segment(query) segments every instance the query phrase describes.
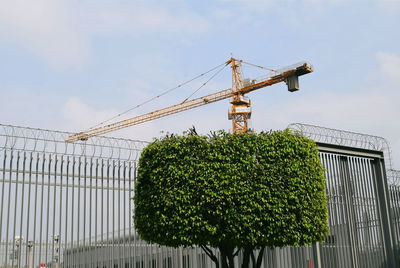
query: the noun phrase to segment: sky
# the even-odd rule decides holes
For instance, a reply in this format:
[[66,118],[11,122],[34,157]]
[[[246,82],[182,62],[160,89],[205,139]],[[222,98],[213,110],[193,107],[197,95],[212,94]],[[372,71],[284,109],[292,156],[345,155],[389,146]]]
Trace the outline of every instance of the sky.
[[[300,91],[293,93],[288,92],[284,83],[261,89],[249,94],[252,104],[252,126],[257,131],[286,128],[288,124],[298,122],[380,136],[388,140],[392,148],[394,168],[400,169],[400,30],[400,0],[233,0],[195,1],[173,0],[154,1],[120,0],[40,0],[34,1],[0,0],[0,123],[21,126],[76,132],[86,130],[228,60],[231,56],[248,62],[275,69],[305,60],[314,66],[315,71],[300,78]],[[231,124],[227,116],[230,101],[226,100],[109,134],[113,136],[150,141],[166,132],[179,133],[193,126],[202,134],[219,129],[231,130]],[[117,119],[124,119],[181,102],[208,79],[199,79]],[[193,96],[198,97],[231,87],[230,69],[226,69]],[[243,68],[245,77],[253,78],[267,73],[255,69]]]

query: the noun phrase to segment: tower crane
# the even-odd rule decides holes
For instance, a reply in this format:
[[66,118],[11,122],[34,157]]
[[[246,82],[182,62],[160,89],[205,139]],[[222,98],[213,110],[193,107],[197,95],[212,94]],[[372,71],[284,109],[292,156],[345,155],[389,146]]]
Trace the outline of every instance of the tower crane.
[[[241,68],[243,61],[231,57],[224,65],[231,65],[232,73],[232,88],[223,90],[201,97],[188,100],[178,104],[114,123],[92,129],[69,136],[65,141],[68,142],[74,142],[79,140],[84,141],[94,136],[100,135],[127,127],[139,124],[184,111],[205,105],[211,103],[230,98],[231,106],[228,113],[228,117],[232,122],[232,128],[234,133],[243,133],[249,131],[248,121],[251,117],[251,101],[244,95],[253,91],[282,82],[286,83],[289,91],[292,92],[299,90],[299,85],[298,78],[299,76],[313,72],[313,68],[308,62],[300,62],[278,70],[273,70],[266,78],[257,80],[253,79],[243,79]],[[253,64],[246,63],[254,66],[261,67]]]

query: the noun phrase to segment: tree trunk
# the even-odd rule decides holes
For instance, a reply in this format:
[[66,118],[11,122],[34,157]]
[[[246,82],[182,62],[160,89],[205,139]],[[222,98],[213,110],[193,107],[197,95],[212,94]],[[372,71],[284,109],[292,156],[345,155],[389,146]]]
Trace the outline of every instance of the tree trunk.
[[215,256],[211,249],[206,246],[201,246],[201,247],[208,257],[210,257],[211,260],[215,263],[216,267],[217,268],[219,268],[220,265],[217,256]]
[[231,252],[233,253],[228,256],[229,264],[230,267],[233,268],[235,267],[234,258],[233,251]]
[[265,247],[262,247],[260,250],[260,251],[258,255],[257,260],[254,267],[254,265],[252,266],[255,268],[260,268],[262,263],[264,253],[265,249]]
[[227,258],[225,250],[224,250],[220,248],[221,256],[221,260],[222,268],[229,268],[228,261],[227,263]]
[[[234,248],[229,246],[219,246],[220,256],[220,260],[213,254],[212,250],[205,246],[200,246],[203,250],[211,259],[215,264],[217,268],[221,267],[222,268],[235,268],[234,258],[237,256],[238,252],[234,253]],[[240,268],[250,268],[250,258],[252,261],[252,268],[261,268],[265,247],[262,247],[259,252],[259,253],[256,259],[254,253],[254,248],[243,248],[243,260]]]
[[221,264],[222,268],[234,268],[234,260],[233,262],[234,254],[234,248],[230,246],[225,245],[220,247],[219,248],[221,255]]
[[243,260],[241,266],[241,268],[249,268],[250,256],[250,254],[252,250],[253,249],[245,248],[243,252]]

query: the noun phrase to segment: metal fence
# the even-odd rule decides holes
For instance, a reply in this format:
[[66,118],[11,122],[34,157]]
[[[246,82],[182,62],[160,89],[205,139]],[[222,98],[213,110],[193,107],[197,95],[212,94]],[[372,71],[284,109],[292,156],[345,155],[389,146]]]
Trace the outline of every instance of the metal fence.
[[[163,267],[167,268],[194,267],[215,267],[208,257],[198,248],[180,248],[176,249],[151,245],[140,239],[133,228],[132,214],[133,206],[132,200],[137,160],[146,142],[99,137],[84,143],[65,144],[64,140],[70,133],[0,125],[0,267],[87,267],[100,268]],[[326,169],[327,191],[329,199],[330,233],[325,243],[306,247],[289,247],[265,251],[263,267],[390,267],[395,242],[399,243],[399,228],[400,198],[398,186],[391,185],[389,195],[385,191],[385,178],[382,172],[382,153],[363,150],[349,150],[344,147],[332,147],[320,144],[321,160]],[[390,212],[386,202],[390,195],[392,202]],[[236,260],[237,266],[241,260],[240,254]],[[390,214],[392,221],[387,220]]]
[[[30,267],[60,265],[75,262],[75,258],[65,259],[65,253],[72,249],[101,245],[106,241],[133,234],[131,213],[133,205],[131,201],[137,158],[145,143],[137,141],[107,138],[96,138],[87,143],[67,144],[63,141],[70,133],[0,125],[0,244],[0,266],[5,267]],[[110,259],[113,258],[114,246],[108,246]]]
[[397,260],[397,264],[398,262],[400,267],[400,171],[392,170],[391,169],[388,173],[388,177],[390,177],[390,181],[394,182],[393,184],[389,185],[389,191],[391,203],[391,213],[392,221],[394,229],[395,242],[396,246],[395,253]]
[[321,153],[321,158],[326,169],[327,185],[327,191],[328,197],[330,233],[325,244],[321,245],[323,267],[381,267],[387,258],[387,252],[385,252],[383,228],[385,223],[379,212],[379,199],[377,187],[375,179],[373,159],[362,157],[345,156],[337,154],[325,153]]

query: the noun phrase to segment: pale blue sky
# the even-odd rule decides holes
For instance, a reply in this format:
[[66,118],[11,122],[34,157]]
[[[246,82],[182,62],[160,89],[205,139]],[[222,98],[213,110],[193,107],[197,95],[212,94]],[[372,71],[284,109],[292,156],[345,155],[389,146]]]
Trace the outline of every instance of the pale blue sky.
[[[283,84],[260,90],[249,95],[253,104],[253,126],[256,130],[281,129],[293,122],[301,122],[382,136],[389,140],[393,149],[395,167],[400,168],[400,92],[400,0],[369,0],[365,1],[325,0],[235,0],[199,1],[167,0],[162,1],[48,0],[27,1],[15,0],[0,0],[0,76],[1,116],[0,123],[72,131],[81,131],[102,121],[227,60],[232,52],[235,57],[260,65],[275,68],[306,60],[314,64],[315,72],[300,79],[301,91],[289,94]],[[203,133],[218,129],[231,129],[230,123],[227,119],[228,101],[213,104],[111,134],[136,139],[148,139],[160,135],[160,131],[179,132],[194,125]],[[144,108],[127,115],[132,116],[181,101],[197,88],[196,84],[178,91]],[[230,87],[229,69],[195,96],[199,96]],[[249,76],[257,74],[247,71]]]

